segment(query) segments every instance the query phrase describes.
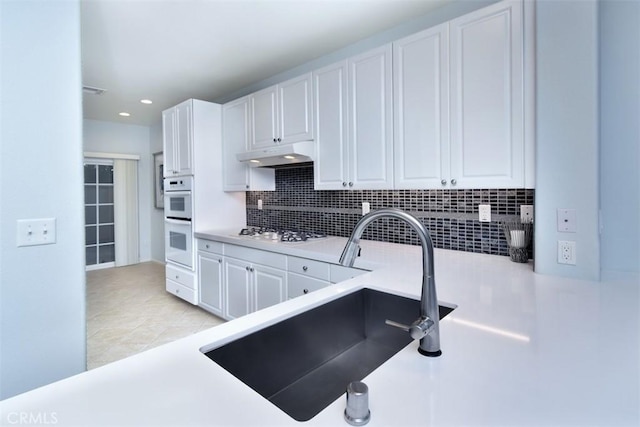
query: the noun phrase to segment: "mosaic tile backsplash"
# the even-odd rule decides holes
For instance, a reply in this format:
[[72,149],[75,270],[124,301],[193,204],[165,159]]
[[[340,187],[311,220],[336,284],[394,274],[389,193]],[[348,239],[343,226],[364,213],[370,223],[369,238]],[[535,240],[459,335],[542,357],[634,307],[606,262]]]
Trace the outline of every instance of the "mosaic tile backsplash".
[[[303,166],[276,169],[276,191],[252,191],[246,193],[247,223],[251,226],[294,229],[323,232],[329,235],[348,237],[361,216],[361,202],[369,202],[372,210],[388,207],[398,208],[407,211],[417,217],[428,229],[435,247],[439,248],[508,256],[508,246],[500,222],[505,221],[520,221],[520,205],[534,205],[534,191],[530,189],[420,190],[358,190],[316,191],[313,187],[313,167],[311,163]],[[395,219],[381,219],[369,225],[363,236],[364,239],[418,245],[419,241],[412,230],[404,223]],[[482,223],[478,221],[478,204],[492,204],[492,223]],[[263,210],[256,209],[260,198],[263,202]],[[533,251],[529,248],[530,258]]]

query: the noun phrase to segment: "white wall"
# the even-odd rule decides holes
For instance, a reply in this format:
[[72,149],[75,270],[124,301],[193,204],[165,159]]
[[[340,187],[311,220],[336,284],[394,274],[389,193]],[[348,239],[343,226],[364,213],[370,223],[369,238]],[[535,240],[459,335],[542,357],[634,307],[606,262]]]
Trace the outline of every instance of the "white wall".
[[602,269],[640,273],[640,1],[606,1],[599,3],[600,55],[600,171],[602,230],[601,241]]
[[[574,1],[540,0],[536,5],[537,52],[536,59],[536,137],[535,269],[539,273],[595,280],[599,279],[600,265],[598,213],[599,205],[598,138],[598,53],[597,1],[593,0]],[[577,210],[577,233],[557,233],[557,208],[569,208]],[[577,266],[557,264],[557,240],[569,240],[577,242]]]
[[133,125],[85,119],[83,129],[84,152],[101,152],[123,154],[135,154],[140,156],[138,171],[139,222],[140,262],[152,260],[151,241],[151,215],[156,211],[154,205],[153,170],[153,159],[150,141],[150,128],[146,126]]
[[[0,316],[2,330],[0,336],[0,400],[84,371],[86,366],[85,337],[85,298],[82,139],[81,73],[80,62],[80,6],[78,1],[0,1],[0,228]],[[57,243],[42,246],[16,247],[16,220],[21,219],[56,217]]]
[[[164,215],[163,210],[155,209],[151,209],[150,226],[150,243],[151,259],[160,262],[165,262]],[[160,118],[157,122],[150,127],[150,151],[154,153],[163,151],[162,122]]]

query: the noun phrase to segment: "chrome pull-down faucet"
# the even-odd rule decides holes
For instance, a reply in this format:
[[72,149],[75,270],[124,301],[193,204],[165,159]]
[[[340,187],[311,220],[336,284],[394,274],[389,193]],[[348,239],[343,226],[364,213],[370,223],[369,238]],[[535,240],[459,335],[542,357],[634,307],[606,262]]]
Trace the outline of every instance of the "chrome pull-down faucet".
[[420,340],[419,353],[426,356],[436,357],[441,355],[439,332],[439,314],[434,275],[433,245],[429,234],[424,225],[412,215],[396,208],[384,208],[370,213],[361,218],[355,227],[344,248],[339,261],[341,265],[352,267],[359,252],[359,243],[363,232],[370,223],[381,218],[396,218],[408,224],[417,234],[422,247],[423,271],[421,298],[421,317],[409,326],[402,325],[389,320],[388,324],[407,330],[411,334],[412,338]]

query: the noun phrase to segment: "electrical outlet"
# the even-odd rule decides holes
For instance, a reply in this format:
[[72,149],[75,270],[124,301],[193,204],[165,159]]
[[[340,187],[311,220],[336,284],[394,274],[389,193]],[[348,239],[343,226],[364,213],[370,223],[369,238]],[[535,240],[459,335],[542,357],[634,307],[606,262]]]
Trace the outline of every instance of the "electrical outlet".
[[533,223],[534,221],[534,212],[533,205],[521,205],[520,207],[520,211],[521,223]]
[[258,199],[257,204],[257,206],[258,210],[262,210],[263,208],[263,203],[261,199]]
[[491,222],[491,205],[486,204],[488,205],[478,205],[479,215],[479,221],[482,222]]
[[576,265],[576,241],[563,241],[559,240],[558,243],[558,254],[557,263],[563,264]]
[[370,211],[370,203],[368,202],[362,202],[362,215],[365,215],[369,213]]

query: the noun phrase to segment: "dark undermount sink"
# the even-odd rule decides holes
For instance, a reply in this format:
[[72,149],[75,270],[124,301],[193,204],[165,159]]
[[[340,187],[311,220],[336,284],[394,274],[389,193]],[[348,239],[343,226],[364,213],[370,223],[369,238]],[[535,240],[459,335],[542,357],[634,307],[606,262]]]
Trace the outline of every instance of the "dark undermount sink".
[[[297,421],[308,421],[342,395],[351,381],[361,380],[410,343],[412,339],[407,332],[385,324],[387,319],[406,324],[412,323],[420,314],[419,301],[365,288],[295,316],[205,353],[207,356]],[[452,312],[452,308],[439,306],[440,319]],[[416,357],[422,357],[416,351]]]

